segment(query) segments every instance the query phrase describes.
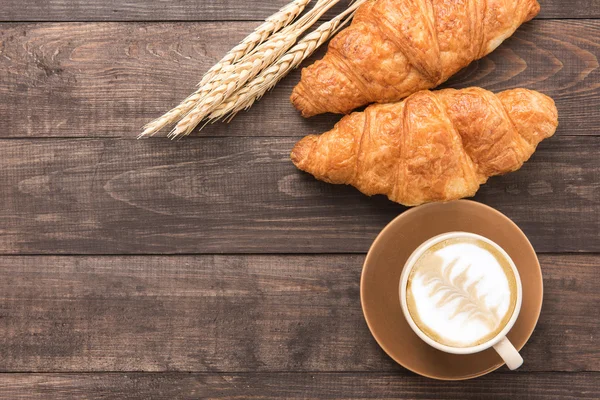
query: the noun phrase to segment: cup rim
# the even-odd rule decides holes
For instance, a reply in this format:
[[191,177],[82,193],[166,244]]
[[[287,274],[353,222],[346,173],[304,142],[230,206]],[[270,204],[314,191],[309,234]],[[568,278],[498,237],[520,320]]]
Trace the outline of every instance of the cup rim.
[[[448,353],[457,354],[471,354],[480,352],[489,349],[495,345],[506,336],[515,323],[519,315],[522,303],[522,282],[517,268],[512,259],[501,246],[484,236],[469,232],[459,231],[453,231],[434,236],[425,241],[414,250],[408,258],[404,265],[401,276],[399,286],[400,302],[404,316],[412,330],[424,341],[431,346],[437,349]],[[478,345],[469,347],[454,347],[442,344],[435,341],[427,335],[417,326],[409,312],[406,297],[406,288],[409,276],[413,268],[415,263],[424,252],[432,246],[444,240],[450,239],[456,237],[466,237],[481,240],[492,246],[502,254],[508,262],[513,272],[516,279],[517,289],[517,297],[515,307],[510,319],[502,330],[495,336],[491,339]]]

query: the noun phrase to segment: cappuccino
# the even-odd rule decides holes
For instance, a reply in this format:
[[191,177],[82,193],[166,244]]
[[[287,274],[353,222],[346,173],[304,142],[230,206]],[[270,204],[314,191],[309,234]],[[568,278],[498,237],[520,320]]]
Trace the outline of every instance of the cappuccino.
[[508,323],[515,310],[518,295],[516,278],[509,261],[497,248],[482,240],[470,237],[456,237],[444,240],[427,249],[416,261],[409,275],[406,288],[406,302],[411,318],[422,332],[434,341],[446,346],[462,348],[477,346],[495,338]]

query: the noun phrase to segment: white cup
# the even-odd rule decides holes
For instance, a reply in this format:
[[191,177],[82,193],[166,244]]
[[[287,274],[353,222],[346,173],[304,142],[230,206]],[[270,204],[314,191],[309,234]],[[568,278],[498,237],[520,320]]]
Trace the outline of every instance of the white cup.
[[[516,369],[522,365],[523,361],[522,357],[506,336],[515,323],[520,312],[522,301],[522,285],[518,271],[514,263],[508,254],[499,245],[487,238],[476,234],[464,232],[449,232],[431,238],[420,245],[411,255],[405,264],[400,281],[400,300],[402,309],[405,317],[410,326],[417,335],[424,341],[431,346],[441,351],[454,354],[474,354],[488,349],[493,347],[511,370]],[[416,262],[423,254],[427,250],[436,244],[448,239],[454,238],[466,238],[477,239],[485,242],[492,246],[505,257],[513,271],[516,280],[517,288],[517,293],[516,304],[512,315],[510,319],[503,329],[493,338],[484,343],[470,347],[453,347],[442,344],[435,341],[425,334],[417,325],[412,318],[408,309],[406,297],[406,291],[409,275]]]

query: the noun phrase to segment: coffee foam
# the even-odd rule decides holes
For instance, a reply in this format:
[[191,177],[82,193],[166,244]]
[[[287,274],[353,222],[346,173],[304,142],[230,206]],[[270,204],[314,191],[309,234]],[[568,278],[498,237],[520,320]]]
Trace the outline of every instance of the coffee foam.
[[493,338],[505,327],[515,310],[517,295],[517,285],[515,276],[508,261],[496,248],[484,241],[473,238],[451,238],[443,241],[426,250],[416,262],[408,278],[406,297],[409,312],[416,325],[429,337],[439,343],[452,347],[471,347],[484,343]]

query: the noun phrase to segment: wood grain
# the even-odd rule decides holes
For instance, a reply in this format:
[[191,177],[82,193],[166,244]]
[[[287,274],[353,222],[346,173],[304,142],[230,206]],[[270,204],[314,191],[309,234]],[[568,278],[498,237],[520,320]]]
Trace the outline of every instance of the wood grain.
[[[405,208],[380,196],[369,198],[351,187],[326,184],[296,169],[289,159],[289,153],[295,142],[293,138],[205,138],[173,143],[162,140],[133,141],[112,139],[34,140],[29,139],[5,140],[0,143],[0,202],[4,205],[0,209],[0,254],[149,254],[172,253],[241,253],[366,252],[379,231]],[[553,137],[543,142],[531,159],[521,170],[502,177],[492,177],[474,199],[496,208],[514,220],[530,238],[539,252],[600,251],[600,165],[597,160],[600,137]]]
[[496,373],[468,382],[442,382],[406,374],[372,373],[356,374],[342,373],[313,374],[309,373],[191,374],[172,373],[164,374],[131,373],[125,374],[20,374],[0,375],[0,396],[12,399],[35,400],[84,398],[89,400],[120,399],[190,400],[203,399],[252,399],[256,400],[275,399],[412,399],[427,400],[444,399],[448,400],[513,399],[524,398],[532,400],[561,399],[569,400],[596,399],[600,396],[600,374],[594,373],[571,374],[567,373],[546,373],[526,374],[516,373]]
[[[68,257],[25,256],[0,258],[0,371],[62,372],[79,371],[173,371],[216,372],[265,371],[382,371],[403,373],[403,369],[386,356],[371,337],[362,315],[359,296],[359,282],[364,255],[345,255],[271,256]],[[600,299],[599,255],[544,255],[540,259],[544,276],[544,305],[537,329],[521,353],[526,361],[519,371],[600,371],[600,347],[595,337],[600,327],[600,321],[595,317]]]
[[[156,21],[187,20],[202,21],[261,20],[270,15],[291,0],[261,1],[257,0],[241,2],[234,0],[180,0],[176,2],[166,2],[159,0],[53,0],[0,0],[0,21]],[[537,18],[600,18],[600,2],[596,0],[539,0],[541,11]],[[343,1],[330,12],[329,16],[343,8],[347,1]]]
[[[114,137],[135,138],[144,124],[172,107],[191,92],[203,73],[256,24],[249,22],[207,23],[96,23],[0,24],[0,119],[3,123],[0,137]],[[600,20],[567,21],[538,20],[527,24],[490,56],[471,65],[461,72],[447,85],[456,87],[479,86],[495,91],[518,87],[536,89],[552,96],[557,102],[561,124],[559,135],[598,135],[600,123],[600,72],[598,60],[600,53]],[[229,125],[218,123],[208,127],[201,134],[211,136],[295,136],[329,130],[340,117],[333,115],[321,116],[307,120],[302,118],[290,103],[288,97],[299,78],[299,71],[295,71],[247,113],[242,113]]]
[[289,0],[264,1],[154,0],[0,0],[0,255],[0,386],[1,399],[232,399],[368,399],[373,398],[440,399],[523,398],[600,399],[600,347],[597,340],[600,254],[578,254],[574,252],[600,252],[600,166],[596,152],[600,145],[600,63],[600,11],[600,0],[541,0],[542,12],[491,55],[459,72],[446,86],[481,86],[494,91],[521,86],[539,90],[556,98],[561,123],[557,136],[545,142],[520,172],[491,180],[475,197],[515,219],[542,254],[545,300],[538,327],[522,352],[526,364],[516,373],[505,369],[469,382],[437,382],[411,374],[390,360],[372,339],[361,313],[358,284],[365,251],[383,226],[404,209],[380,197],[368,198],[351,188],[327,185],[295,170],[287,154],[299,136],[328,130],[340,117],[329,115],[303,120],[287,99],[300,74],[296,70],[249,112],[241,114],[230,125],[216,124],[178,144],[159,139],[140,142],[133,140],[144,123],[163,113],[192,91],[201,74],[259,23]]

